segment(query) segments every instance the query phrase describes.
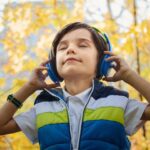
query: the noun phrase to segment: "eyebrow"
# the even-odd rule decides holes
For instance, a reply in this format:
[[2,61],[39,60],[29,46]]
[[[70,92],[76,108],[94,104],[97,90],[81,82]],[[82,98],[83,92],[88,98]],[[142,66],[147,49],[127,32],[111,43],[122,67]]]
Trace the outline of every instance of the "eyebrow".
[[[90,43],[93,42],[91,40],[83,38],[78,38],[77,41],[86,41]],[[67,40],[63,40],[59,42],[58,46],[62,45],[60,44],[65,44],[69,41]]]

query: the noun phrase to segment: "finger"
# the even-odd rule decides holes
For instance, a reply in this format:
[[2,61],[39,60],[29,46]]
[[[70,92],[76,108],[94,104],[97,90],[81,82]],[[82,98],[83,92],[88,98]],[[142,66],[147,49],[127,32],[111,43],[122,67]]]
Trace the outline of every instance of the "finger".
[[48,76],[48,72],[47,72],[43,75],[47,77]]
[[120,61],[120,57],[116,56],[111,56],[107,58],[104,60],[109,61],[117,61],[115,62]]
[[51,89],[49,88],[54,88],[60,86],[60,84],[54,84],[56,83],[52,84],[48,84],[47,83],[46,88]]
[[46,70],[47,72],[48,68],[43,66],[38,66],[40,67],[35,68],[34,72],[35,70],[35,73],[40,74],[44,71]]
[[44,75],[43,73],[43,78],[45,79],[48,75],[48,73],[47,71]]
[[101,80],[110,81],[108,82],[114,81],[114,78],[112,77],[105,77]]
[[116,56],[117,55],[110,51],[104,51],[104,54],[108,54],[112,56]]
[[43,62],[40,64],[40,66],[44,66],[49,62],[51,61],[49,60],[47,60]]
[[44,73],[40,73],[39,75],[40,79],[45,80],[48,75],[48,73],[42,74]]
[[120,67],[116,65],[112,65],[112,67],[116,72],[119,68]]
[[38,68],[37,66],[37,70],[48,70],[48,67],[43,66],[39,66]]

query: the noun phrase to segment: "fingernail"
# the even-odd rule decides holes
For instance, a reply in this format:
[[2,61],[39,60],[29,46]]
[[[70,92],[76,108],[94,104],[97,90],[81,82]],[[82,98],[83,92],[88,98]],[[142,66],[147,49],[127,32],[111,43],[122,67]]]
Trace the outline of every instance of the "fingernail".
[[58,86],[60,86],[60,83],[58,82],[55,84]]

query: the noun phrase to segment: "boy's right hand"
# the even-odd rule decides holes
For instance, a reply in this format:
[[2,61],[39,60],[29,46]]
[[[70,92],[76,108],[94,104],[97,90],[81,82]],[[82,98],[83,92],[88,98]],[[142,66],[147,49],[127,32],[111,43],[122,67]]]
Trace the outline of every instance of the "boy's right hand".
[[[50,61],[48,60],[43,62],[38,66],[38,67],[34,69],[29,80],[27,84],[35,90],[40,90],[44,88],[53,88],[58,86],[59,85],[54,83],[52,84],[47,84],[45,81],[45,80],[48,75],[48,71],[47,73],[48,68],[44,66]],[[44,70],[46,73],[43,73]]]

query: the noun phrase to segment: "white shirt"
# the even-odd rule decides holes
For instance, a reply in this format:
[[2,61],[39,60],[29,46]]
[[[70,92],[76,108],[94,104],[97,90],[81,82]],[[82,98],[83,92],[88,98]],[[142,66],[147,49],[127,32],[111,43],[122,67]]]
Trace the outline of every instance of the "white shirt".
[[83,113],[84,108],[87,103],[89,99],[89,96],[92,88],[89,88],[79,94],[73,96],[68,93],[65,89],[63,89],[63,93],[66,101],[68,105],[69,111],[69,118],[72,125],[71,128],[72,133],[71,133],[73,148],[75,150],[77,150],[77,146],[78,142],[77,140],[79,135],[79,128],[80,124],[79,124],[81,119],[82,119],[81,117]]

